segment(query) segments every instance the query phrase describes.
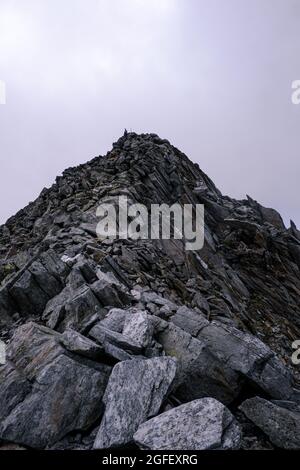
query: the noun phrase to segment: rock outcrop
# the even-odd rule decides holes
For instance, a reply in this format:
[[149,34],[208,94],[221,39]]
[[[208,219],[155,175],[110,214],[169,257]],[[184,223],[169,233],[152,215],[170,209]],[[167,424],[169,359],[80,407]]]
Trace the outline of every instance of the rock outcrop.
[[135,441],[142,449],[161,450],[183,450],[187,449],[194,450],[220,450],[239,449],[241,438],[241,434],[239,426],[234,417],[226,407],[219,402],[211,398],[204,398],[202,399],[193,401],[168,411],[142,424],[134,436]]
[[[203,171],[170,143],[153,134],[125,133],[106,156],[98,157],[78,167],[67,169],[51,188],[43,190],[37,199],[8,220],[0,229],[0,339],[7,344],[6,363],[0,367],[0,448],[21,447],[39,449],[84,449],[135,446],[148,449],[172,449],[300,448],[297,430],[299,426],[300,376],[298,367],[292,364],[292,343],[300,337],[300,232],[293,222],[287,230],[280,215],[250,198],[238,201],[223,195]],[[205,204],[205,245],[200,251],[185,250],[184,239],[99,239],[96,234],[98,205],[107,202],[117,205],[120,196],[127,196],[129,203],[141,203],[150,209],[151,204]]]
[[130,443],[140,424],[144,423],[147,419],[158,414],[163,402],[170,390],[176,374],[176,359],[165,357],[160,357],[146,360],[133,360],[121,362],[114,367],[103,399],[105,406],[105,412],[95,441],[94,448],[99,449],[114,447],[119,447]]

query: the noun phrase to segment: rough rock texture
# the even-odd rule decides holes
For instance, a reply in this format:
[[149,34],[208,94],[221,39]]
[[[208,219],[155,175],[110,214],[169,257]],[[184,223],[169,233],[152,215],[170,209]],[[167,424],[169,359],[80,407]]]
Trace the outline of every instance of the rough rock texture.
[[138,312],[129,317],[125,320],[125,324],[123,330],[123,335],[124,335],[136,342],[143,348],[145,348],[150,345],[152,341],[153,331],[153,326],[149,317],[146,312]]
[[61,341],[64,347],[68,350],[77,354],[96,360],[101,358],[103,354],[103,349],[96,343],[85,337],[74,330],[68,329],[61,335]]
[[122,446],[131,442],[133,435],[140,424],[158,413],[165,398],[170,391],[176,372],[176,360],[166,357],[162,357],[145,360],[137,360],[125,361],[115,366],[112,373],[103,399],[105,406],[105,412],[95,441],[94,448],[98,449]]
[[[177,370],[166,407],[172,410],[183,404],[208,397],[229,406],[242,425],[242,448],[271,448],[280,444],[273,442],[238,409],[241,401],[256,396],[269,400],[300,402],[300,367],[292,364],[292,343],[300,337],[300,232],[292,221],[287,229],[276,210],[265,208],[250,197],[239,201],[223,196],[206,174],[170,143],[154,134],[138,134],[126,132],[106,155],[64,172],[49,189],[44,189],[37,199],[8,220],[0,229],[0,337],[7,345],[7,364],[0,367],[0,446],[18,445],[28,447],[66,449],[91,449],[99,429],[104,428],[107,417],[101,419],[103,410],[102,395],[106,395],[106,409],[116,413],[124,405],[121,398],[105,391],[111,370],[126,368],[142,370],[149,361],[177,361]],[[150,204],[205,204],[205,245],[200,251],[187,251],[182,240],[165,240],[97,239],[96,228],[99,219],[96,214],[99,204],[109,202],[117,205],[120,196],[126,196],[129,203],[142,203],[150,209]],[[143,398],[139,403],[139,423],[135,421],[135,411],[126,410],[129,422],[143,425],[142,421],[164,411],[157,406],[154,412]],[[147,370],[147,380],[142,382],[143,397],[153,398],[153,373]],[[126,438],[106,437],[108,445],[121,445],[131,439],[135,429]],[[278,412],[274,420],[282,418]]]
[[300,405],[292,402],[271,402],[259,397],[254,397],[243,402],[240,408],[246,416],[260,428],[264,433],[268,435],[272,443],[276,445],[277,447],[287,449],[300,449]]
[[142,424],[134,435],[134,440],[142,449],[161,450],[208,450],[213,449],[218,450],[235,449],[239,448],[241,439],[241,434],[239,426],[235,418],[223,404],[211,398],[203,398],[178,407],[162,414]]
[[48,365],[36,376],[35,384],[29,394],[22,402],[17,405],[0,425],[0,435],[2,439],[15,442],[35,448],[43,448],[52,444],[72,431],[88,429],[101,414],[101,402],[107,379],[107,374],[85,366],[65,356],[61,355]]
[[81,361],[77,355],[68,356],[66,351],[61,346],[61,335],[46,328],[33,323],[29,323],[21,327],[16,331],[12,341],[8,348],[9,363],[0,368],[0,438],[9,441],[35,448],[44,448],[49,446],[72,431],[88,429],[97,420],[101,414],[102,397],[104,393],[110,372],[110,367],[104,365]]

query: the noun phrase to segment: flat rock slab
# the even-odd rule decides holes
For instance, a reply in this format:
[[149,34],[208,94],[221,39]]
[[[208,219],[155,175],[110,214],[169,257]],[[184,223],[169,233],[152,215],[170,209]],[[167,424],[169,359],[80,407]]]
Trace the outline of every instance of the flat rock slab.
[[165,398],[170,390],[176,374],[176,360],[168,357],[161,357],[147,360],[135,359],[128,361],[121,362],[115,366],[111,375],[109,381],[103,400],[106,407],[104,416],[101,423],[94,445],[94,449],[99,449],[115,447],[125,445],[131,442],[134,434],[137,430],[139,425],[149,418],[157,414]]
[[143,349],[140,344],[135,341],[131,338],[127,336],[117,332],[109,330],[103,327],[98,323],[90,330],[89,334],[92,338],[99,342],[99,344],[104,346],[106,343],[110,343],[123,350],[132,354],[140,354]]
[[244,414],[269,437],[272,443],[279,448],[288,449],[300,449],[300,410],[296,403],[293,407],[290,402],[282,402],[283,407],[259,397],[255,397],[244,401],[240,407]]
[[143,449],[160,450],[205,450],[214,449],[219,450],[234,449],[238,449],[240,445],[241,435],[239,426],[233,415],[223,404],[212,398],[203,398],[185,404],[164,413],[142,424],[134,435],[134,439],[138,446]]
[[61,336],[60,340],[64,347],[71,352],[78,354],[91,359],[97,360],[102,357],[104,352],[103,348],[93,341],[89,339],[69,327]]

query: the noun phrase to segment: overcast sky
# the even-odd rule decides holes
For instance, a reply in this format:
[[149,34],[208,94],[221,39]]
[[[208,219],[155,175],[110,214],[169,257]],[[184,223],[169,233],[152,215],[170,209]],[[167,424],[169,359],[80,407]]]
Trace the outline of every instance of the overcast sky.
[[288,224],[290,217],[300,226],[299,196],[300,156],[300,105],[291,104],[292,82],[300,77],[300,0],[0,0],[0,79],[6,83],[6,105],[0,105],[0,224],[37,196],[44,187],[51,185],[57,175],[67,167],[83,163],[97,155],[106,153],[125,128],[140,132],[155,132],[181,149],[209,175],[224,194],[243,199],[247,193],[265,205],[278,209]]

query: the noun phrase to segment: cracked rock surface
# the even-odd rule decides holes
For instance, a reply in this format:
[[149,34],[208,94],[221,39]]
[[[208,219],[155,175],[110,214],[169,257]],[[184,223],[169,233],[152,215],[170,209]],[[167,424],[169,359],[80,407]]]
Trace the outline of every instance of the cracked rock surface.
[[223,450],[236,449],[240,447],[241,434],[239,426],[234,417],[226,407],[214,399],[210,398],[203,398],[180,406],[164,413],[142,424],[134,436],[135,441],[142,449],[161,450],[183,450],[187,449],[194,450]]

